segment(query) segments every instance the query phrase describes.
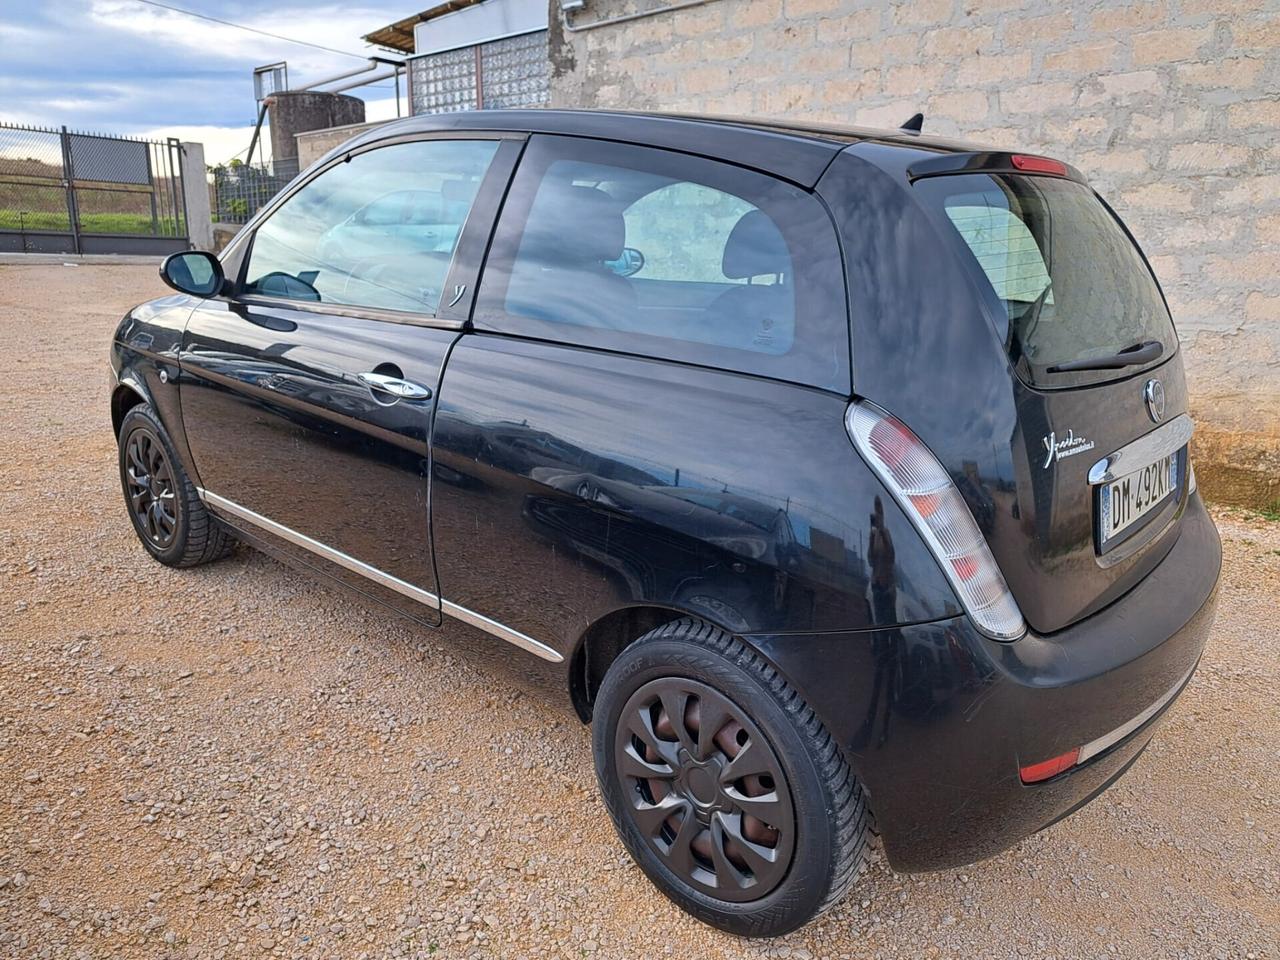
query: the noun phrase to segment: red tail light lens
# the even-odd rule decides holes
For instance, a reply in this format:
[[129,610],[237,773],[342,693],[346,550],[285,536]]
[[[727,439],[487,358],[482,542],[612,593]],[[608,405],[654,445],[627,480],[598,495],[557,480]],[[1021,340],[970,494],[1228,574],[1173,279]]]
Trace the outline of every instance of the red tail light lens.
[[1051,174],[1061,176],[1067,176],[1067,169],[1065,164],[1059,161],[1043,157],[1027,155],[1012,155],[1011,160],[1012,165],[1019,171]]
[[927,447],[902,423],[871,403],[856,401],[847,408],[846,425],[852,441],[918,530],[940,565],[969,616],[981,632],[996,640],[1015,640],[1027,631],[1023,617],[970,511],[949,475]]

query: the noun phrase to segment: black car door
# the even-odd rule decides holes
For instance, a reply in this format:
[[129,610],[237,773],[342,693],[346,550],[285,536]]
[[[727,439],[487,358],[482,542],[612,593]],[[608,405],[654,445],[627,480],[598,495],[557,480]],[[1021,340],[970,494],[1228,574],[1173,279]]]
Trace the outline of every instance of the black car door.
[[439,623],[440,611],[429,524],[430,432],[441,369],[463,321],[498,202],[521,145],[518,138],[438,136],[373,144],[334,160],[278,202],[227,262],[237,273],[232,295],[206,300],[193,312],[185,332],[180,360],[182,413],[202,496],[220,516],[261,542],[361,588],[425,623]]

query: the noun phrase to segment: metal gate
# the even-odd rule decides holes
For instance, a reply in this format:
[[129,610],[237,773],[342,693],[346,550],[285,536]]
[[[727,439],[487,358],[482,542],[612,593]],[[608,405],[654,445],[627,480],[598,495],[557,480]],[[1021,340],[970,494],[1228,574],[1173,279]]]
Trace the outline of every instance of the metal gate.
[[165,254],[190,248],[185,199],[182,187],[181,143],[177,140],[152,141],[50,129],[0,124],[0,252]]

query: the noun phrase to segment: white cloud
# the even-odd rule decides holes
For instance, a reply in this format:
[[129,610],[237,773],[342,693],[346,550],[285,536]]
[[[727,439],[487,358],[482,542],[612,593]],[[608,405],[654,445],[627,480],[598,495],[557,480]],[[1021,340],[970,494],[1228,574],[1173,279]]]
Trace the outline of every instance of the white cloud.
[[[162,140],[172,136],[184,142],[196,142],[204,145],[206,165],[218,165],[238,156],[242,160],[253,136],[253,126],[234,127],[206,125],[176,125],[139,130],[129,135],[151,140]],[[264,125],[261,139],[255,150],[255,161],[270,155],[269,132]]]
[[[228,61],[249,61],[260,64],[287,60],[293,87],[356,64],[355,58],[304,46],[125,0],[92,0],[90,18],[98,28],[123,31],[145,37],[160,46]],[[377,51],[360,39],[362,35],[385,24],[386,12],[378,9],[334,5],[289,7],[236,21],[248,27],[359,55],[373,54]]]

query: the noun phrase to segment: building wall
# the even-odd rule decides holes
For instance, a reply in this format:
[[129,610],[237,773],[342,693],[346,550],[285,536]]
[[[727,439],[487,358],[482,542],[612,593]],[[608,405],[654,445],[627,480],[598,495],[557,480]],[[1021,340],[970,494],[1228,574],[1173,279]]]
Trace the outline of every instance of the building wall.
[[332,149],[363,132],[388,121],[366,122],[304,132],[296,135],[297,157],[300,169],[305,169]]
[[297,159],[297,134],[304,132],[359,124],[365,121],[365,105],[363,100],[346,94],[311,91],[283,91],[271,95],[267,101],[273,163],[279,173],[283,165],[295,166]]
[[[853,0],[724,0],[575,34],[564,31],[557,0],[551,0],[552,105],[667,110],[800,118],[893,128],[921,109],[926,131],[1057,156],[1078,165],[1118,210],[1149,254],[1171,302],[1193,391],[1200,484],[1218,499],[1264,506],[1280,496],[1280,0],[1158,0],[1141,3],[1065,0],[914,0],[878,3]],[[581,23],[646,9],[632,0],[591,0],[573,19]]]

